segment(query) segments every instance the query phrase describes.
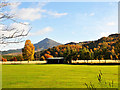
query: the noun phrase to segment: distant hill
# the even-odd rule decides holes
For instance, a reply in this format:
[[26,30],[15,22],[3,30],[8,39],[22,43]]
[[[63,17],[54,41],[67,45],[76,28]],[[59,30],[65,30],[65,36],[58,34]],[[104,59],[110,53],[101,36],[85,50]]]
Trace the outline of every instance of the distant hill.
[[2,51],[2,54],[12,55],[16,55],[21,53],[22,51],[22,49],[14,49],[14,50]]
[[38,52],[35,53],[35,58],[38,58],[38,54],[40,56],[39,59],[42,60],[47,59],[49,57],[64,57],[64,58],[67,63],[68,61],[71,62],[71,60],[105,60],[103,59],[108,60],[120,60],[120,34],[112,34],[107,37],[103,37],[97,40],[93,41],[86,41],[77,43],[73,42],[68,43],[64,45],[61,45],[51,48]]
[[[34,43],[35,49],[35,51],[39,51],[50,48],[54,46],[60,45],[62,44],[48,38],[45,38],[45,39],[35,44]],[[16,55],[21,52],[22,52],[22,49],[15,49],[17,50],[13,50],[3,51],[2,54],[6,54],[11,55],[13,52],[14,56],[16,53]]]
[[70,44],[68,45],[75,45],[79,43],[71,42],[69,43],[64,44],[66,45]]
[[81,45],[87,47],[85,46],[89,46],[89,48],[93,49],[99,47],[97,46],[102,46],[104,42],[105,44],[105,42],[109,44],[107,45],[115,46],[116,45],[116,41],[117,43],[120,38],[120,34],[112,34],[107,37],[103,37],[97,40],[93,41],[85,41],[77,43],[73,42],[67,43],[64,45],[69,45],[67,44],[72,45]]
[[57,46],[62,44],[48,38],[45,38],[45,39],[35,44],[34,43],[35,49],[35,50],[39,50],[39,51],[50,48],[54,46]]
[[115,46],[116,45],[116,41],[117,43],[120,39],[120,34],[112,34],[107,37],[103,37],[99,39],[94,41],[90,41],[82,46],[86,46],[84,47],[89,46],[89,48],[93,49],[94,48],[98,48],[96,47],[101,46],[106,43],[107,43],[109,47],[109,44],[111,46]]
[[82,45],[87,44],[91,41],[85,41],[81,42],[78,43],[74,42],[67,43],[64,45],[69,45],[67,44],[72,45],[79,45],[77,44]]
[[[104,44],[107,44],[108,47],[112,46],[116,46],[116,41],[117,43],[120,38],[120,34],[112,34],[107,37],[103,37],[97,40],[93,41],[86,41],[77,43],[73,42],[71,42],[64,45],[69,45],[67,44],[72,45],[81,45],[85,47],[87,46],[91,49],[98,48],[99,45],[100,47]],[[60,45],[62,44],[48,38],[45,38],[45,39],[35,44],[34,43],[35,49],[36,51],[40,51],[46,49],[51,48],[51,47]],[[18,50],[12,50],[4,51],[1,53],[5,54],[9,54],[12,53],[16,54],[21,52],[21,49],[16,49]]]

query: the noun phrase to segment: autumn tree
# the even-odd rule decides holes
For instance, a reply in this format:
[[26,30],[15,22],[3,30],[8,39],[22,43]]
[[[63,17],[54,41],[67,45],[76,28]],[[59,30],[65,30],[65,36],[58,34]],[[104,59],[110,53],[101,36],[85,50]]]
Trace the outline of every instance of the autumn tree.
[[120,39],[116,42],[115,49],[116,53],[119,53],[120,55]]
[[90,49],[90,55],[91,57],[89,58],[93,60],[94,58],[94,53],[92,49]]
[[48,50],[47,53],[47,54],[51,54]]
[[30,25],[27,23],[22,21],[20,18],[16,17],[15,13],[11,13],[11,11],[9,10],[11,6],[17,5],[19,3],[8,2],[8,0],[0,0],[0,44],[4,44],[15,43],[19,43],[24,41],[23,38],[23,37],[28,35],[28,34],[31,29]]
[[22,53],[24,60],[26,60],[30,61],[34,60],[34,54],[35,48],[33,44],[32,44],[30,40],[26,40],[24,48],[22,49]]
[[[1,50],[3,47],[4,46],[10,44],[23,42],[24,41],[23,38],[24,37],[28,35],[28,34],[31,29],[31,27],[29,23],[27,21],[27,23],[21,20],[21,17],[17,18],[15,13],[11,13],[11,11],[10,7],[19,4],[17,3],[11,2],[7,2],[10,0],[0,0],[0,48]],[[2,51],[0,50],[0,61],[2,59],[1,57]]]
[[37,53],[35,53],[35,60],[40,60],[40,51],[39,53],[40,49],[38,45],[37,48]]
[[45,54],[46,59],[49,58],[53,58],[53,56],[48,54]]
[[17,59],[18,58],[15,57],[11,58],[11,61],[17,61]]
[[21,54],[17,56],[17,59],[19,59],[19,61],[24,61],[23,56]]
[[7,62],[7,59],[3,58],[2,59],[3,62]]
[[44,62],[45,58],[44,56],[43,56],[41,56],[41,60],[43,60]]

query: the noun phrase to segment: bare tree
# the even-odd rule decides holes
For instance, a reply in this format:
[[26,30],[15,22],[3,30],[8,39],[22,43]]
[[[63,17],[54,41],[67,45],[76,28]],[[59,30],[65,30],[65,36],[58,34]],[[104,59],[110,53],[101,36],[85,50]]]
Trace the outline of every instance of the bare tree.
[[6,0],[1,0],[3,1],[0,1],[0,44],[16,43],[19,43],[24,41],[23,38],[23,37],[28,35],[28,34],[31,29],[31,26],[27,23],[23,22],[22,23],[20,19],[16,18],[16,15],[12,13],[10,13],[9,7],[14,4],[16,3],[11,3],[4,1]]

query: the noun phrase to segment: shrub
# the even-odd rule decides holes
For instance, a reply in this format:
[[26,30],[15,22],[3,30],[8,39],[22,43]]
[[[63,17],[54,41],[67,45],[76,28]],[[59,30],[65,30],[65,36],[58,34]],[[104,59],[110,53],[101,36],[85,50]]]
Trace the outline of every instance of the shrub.
[[7,59],[3,58],[2,59],[3,62],[7,62]]
[[15,57],[11,58],[10,62],[11,61],[17,61],[17,59],[18,58]]
[[99,86],[95,86],[94,84],[90,82],[90,84],[85,83],[85,86],[88,88],[90,88],[90,90],[93,88],[99,88],[97,87],[106,88],[113,88],[114,86],[113,79],[111,82],[107,82],[104,78],[103,80],[103,75],[100,69],[99,75],[98,73],[97,78]]
[[16,57],[17,61],[24,61],[23,56],[21,55],[17,55]]
[[14,56],[13,61],[17,61],[16,56],[15,58]]

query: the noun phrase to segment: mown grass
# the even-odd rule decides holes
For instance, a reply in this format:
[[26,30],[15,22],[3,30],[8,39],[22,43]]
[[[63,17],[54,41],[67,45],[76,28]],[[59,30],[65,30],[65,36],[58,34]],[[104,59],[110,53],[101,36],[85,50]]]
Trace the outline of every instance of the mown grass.
[[103,78],[108,82],[111,82],[113,79],[114,84],[113,85],[114,88],[117,88],[118,86],[118,65],[74,65],[56,64],[45,64],[43,65],[2,65],[2,87],[5,88],[86,88],[85,83],[88,83],[92,82],[93,84],[99,88],[101,88],[101,86],[99,86],[97,79],[97,75],[99,72],[99,70],[101,70],[103,74]]

